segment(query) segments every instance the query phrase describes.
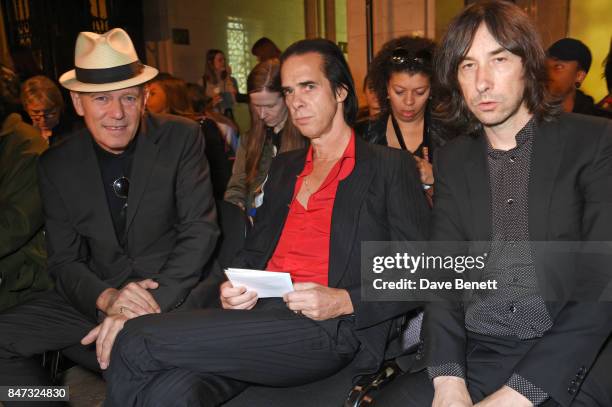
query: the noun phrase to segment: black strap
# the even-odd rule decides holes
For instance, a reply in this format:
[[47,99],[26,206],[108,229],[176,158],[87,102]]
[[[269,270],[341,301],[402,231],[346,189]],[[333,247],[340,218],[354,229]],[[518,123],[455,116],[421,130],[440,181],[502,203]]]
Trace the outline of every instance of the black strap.
[[133,78],[140,74],[144,68],[143,64],[139,61],[128,64],[109,68],[95,69],[88,69],[76,67],[75,70],[75,75],[77,80],[84,83],[97,84],[101,84],[117,82]]
[[394,132],[402,150],[404,150],[408,151],[408,150],[405,143],[403,139],[403,136],[398,124],[393,114],[391,114],[392,123],[394,130]]
[[[429,146],[429,137],[428,124],[426,119],[423,128],[423,140],[416,150],[411,154],[425,158],[423,152],[423,146]],[[403,138],[403,135],[395,118],[391,113],[391,117],[393,128],[394,128],[394,132],[402,150],[408,151],[410,152],[407,148]]]

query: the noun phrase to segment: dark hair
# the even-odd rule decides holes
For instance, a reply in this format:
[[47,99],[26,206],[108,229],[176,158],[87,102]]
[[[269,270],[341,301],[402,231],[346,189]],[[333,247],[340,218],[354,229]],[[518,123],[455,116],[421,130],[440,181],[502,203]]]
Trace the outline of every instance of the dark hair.
[[612,93],[612,38],[611,38],[609,51],[604,61],[603,62],[604,70],[603,77],[605,78],[607,86],[608,93]]
[[280,50],[273,41],[266,37],[262,37],[253,44],[251,51],[252,54],[258,58],[259,62],[263,62],[269,59],[278,59],[281,54]]
[[367,72],[363,80],[362,87],[362,92],[364,92],[365,94],[366,90],[368,90],[373,91],[372,82],[369,72]]
[[482,125],[467,107],[458,82],[458,67],[470,48],[477,30],[484,23],[495,40],[504,48],[522,59],[525,85],[524,100],[528,109],[539,120],[549,120],[561,111],[559,102],[552,102],[546,86],[547,76],[545,61],[546,56],[539,37],[530,19],[518,6],[506,1],[484,1],[470,5],[451,22],[435,57],[436,79],[438,84],[437,95],[439,102],[435,109],[435,115],[447,126],[459,133],[474,134],[482,129]]
[[[217,84],[218,80],[215,70],[214,65],[214,60],[217,54],[222,54],[225,58],[225,54],[221,50],[217,49],[209,49],[206,54],[206,62],[204,76],[203,80],[204,84],[208,83]],[[223,75],[221,79],[224,80],[227,73],[227,69]],[[226,63],[227,66],[227,60]]]
[[178,115],[192,117],[194,113],[189,96],[188,91],[187,84],[184,80],[165,73],[159,73],[154,79],[149,82],[151,84],[156,83],[162,88],[165,94],[167,103],[167,109],[168,113]]
[[368,70],[368,75],[371,84],[370,88],[375,92],[381,106],[381,110],[386,112],[390,109],[390,105],[388,97],[387,85],[393,73],[400,72],[405,72],[411,74],[421,73],[432,79],[433,72],[432,61],[435,48],[435,43],[429,39],[409,36],[404,36],[391,40],[384,44],[373,60]]
[[[245,165],[246,181],[248,189],[256,177],[261,159],[266,136],[266,131],[265,124],[261,118],[252,111],[251,118],[251,127],[246,146],[246,154]],[[280,63],[278,59],[269,59],[256,65],[250,73],[247,79],[247,91],[249,94],[263,91],[278,93],[280,98],[281,96]],[[289,151],[305,147],[307,145],[306,140],[299,132],[293,124],[291,120],[286,120],[281,137],[281,152]]]
[[351,127],[357,118],[358,104],[353,79],[348,65],[340,48],[334,43],[328,40],[319,38],[320,39],[306,39],[298,41],[289,46],[281,55],[281,65],[290,57],[296,55],[301,55],[309,53],[316,53],[322,56],[323,62],[322,70],[327,79],[330,81],[332,93],[337,94],[340,88],[345,89],[347,93],[346,98],[343,103],[343,109],[345,122]]
[[205,108],[205,104],[204,89],[201,85],[194,83],[187,83],[187,89],[188,95],[191,105],[192,110],[197,113],[202,113]]

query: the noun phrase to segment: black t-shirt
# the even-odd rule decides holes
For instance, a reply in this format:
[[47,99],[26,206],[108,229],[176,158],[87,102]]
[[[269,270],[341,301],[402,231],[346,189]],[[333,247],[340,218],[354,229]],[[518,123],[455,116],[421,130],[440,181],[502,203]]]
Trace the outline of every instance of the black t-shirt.
[[125,185],[121,188],[113,188],[114,183],[117,187],[120,182],[125,183],[125,179],[121,178],[127,178],[129,185],[131,169],[136,143],[136,136],[130,143],[124,152],[117,154],[111,153],[103,149],[94,141],[94,146],[96,153],[109,209],[118,241],[123,246],[123,237],[125,226],[125,222],[127,211],[127,204],[128,200],[127,195],[121,196],[126,190]]

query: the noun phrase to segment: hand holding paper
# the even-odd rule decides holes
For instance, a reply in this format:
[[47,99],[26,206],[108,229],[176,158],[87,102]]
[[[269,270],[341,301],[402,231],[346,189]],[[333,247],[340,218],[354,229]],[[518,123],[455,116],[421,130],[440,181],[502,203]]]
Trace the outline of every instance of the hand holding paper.
[[273,272],[260,270],[244,269],[228,268],[225,272],[228,278],[234,287],[245,286],[247,290],[256,292],[259,298],[278,297],[283,297],[283,295],[294,290],[289,273]]

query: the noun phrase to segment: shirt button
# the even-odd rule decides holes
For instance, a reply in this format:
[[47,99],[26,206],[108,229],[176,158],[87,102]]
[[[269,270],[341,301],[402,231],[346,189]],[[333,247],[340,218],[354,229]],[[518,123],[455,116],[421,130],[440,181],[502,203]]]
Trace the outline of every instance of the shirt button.
[[514,200],[510,198],[510,199],[507,200],[507,204],[512,205],[514,202]]
[[508,310],[510,311],[508,312],[514,313],[518,310],[517,309],[515,305],[511,305]]
[[514,163],[516,161],[516,157],[514,156],[510,156],[509,161],[510,163]]

